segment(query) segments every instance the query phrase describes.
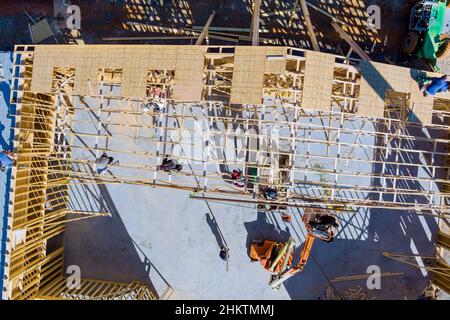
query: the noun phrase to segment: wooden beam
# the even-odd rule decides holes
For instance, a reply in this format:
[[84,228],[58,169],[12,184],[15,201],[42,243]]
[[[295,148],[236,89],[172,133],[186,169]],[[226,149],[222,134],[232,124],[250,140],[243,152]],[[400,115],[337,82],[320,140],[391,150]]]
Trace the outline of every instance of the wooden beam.
[[[316,51],[320,51],[320,50],[316,36],[313,27],[309,13],[306,1],[304,0],[300,0],[301,10],[303,14],[309,35],[311,39],[313,49]],[[289,28],[292,24],[292,20],[293,22],[294,15],[297,10],[298,2],[299,0],[295,0],[294,9],[293,7],[291,17],[288,24]]]
[[214,34],[209,34],[208,37],[212,39],[215,39],[225,41],[237,43],[239,42],[239,38],[226,37]]
[[318,43],[313,27],[306,2],[305,0],[300,0],[301,5],[302,9],[303,15],[305,19],[309,35],[311,38],[313,49],[316,51],[320,51],[320,49]]
[[349,25],[343,21],[339,19],[338,19],[332,15],[318,7],[308,2],[306,2],[308,6],[312,7],[312,8],[328,17],[334,21],[342,24],[349,27]]
[[146,37],[110,37],[102,38],[103,41],[131,41],[152,40],[181,40],[185,39],[189,40],[192,39],[196,39],[199,37],[193,36],[166,36],[168,37],[160,36],[150,36]]
[[[186,33],[192,35],[197,35],[198,31],[191,30],[187,29],[167,27],[165,27],[138,22],[132,21],[128,21],[124,24],[131,26],[138,26],[145,27],[151,29],[152,32],[165,32],[169,33],[176,34]],[[152,31],[155,30],[157,31]]]
[[259,32],[260,12],[260,0],[254,0],[253,6],[252,23],[252,46],[256,46],[259,45]]
[[[235,32],[251,32],[251,29],[249,28],[243,28],[225,27],[209,27],[208,30],[212,31],[216,31]],[[195,32],[197,32],[203,29],[203,26],[193,26],[192,29]],[[267,32],[267,30],[260,30],[260,32]]]
[[446,249],[449,250],[450,250],[450,235],[445,233],[441,231],[438,231],[438,235],[436,243],[436,245]]
[[[274,12],[266,12],[261,14],[261,17],[268,17],[278,15],[284,15],[282,14],[291,12],[292,15],[295,11],[296,12],[300,12],[302,10],[295,7],[291,9],[272,11]],[[316,6],[306,1],[306,4],[314,9],[319,12],[325,15],[334,21],[340,23],[349,27],[349,25],[343,21],[335,17],[327,12]],[[291,15],[291,20],[292,18],[292,16]]]
[[195,44],[196,45],[201,45],[207,34],[209,26],[210,26],[215,15],[215,11],[213,11],[211,15],[209,17],[204,27]]
[[[208,34],[209,37],[211,37],[211,35],[216,35],[234,38],[238,39],[240,41],[252,41],[252,37],[245,35],[233,33],[225,32],[211,31],[213,30],[209,29]],[[260,43],[265,41],[270,43],[274,43],[278,42],[274,39],[264,38],[259,37],[259,41]]]
[[349,36],[337,23],[333,21],[331,24],[335,30],[339,33],[340,37],[347,42],[360,57],[364,60],[371,61],[371,60],[367,53]]
[[[359,280],[368,279],[373,274],[361,274],[363,275],[345,276],[337,277],[333,279],[330,280],[330,282],[334,282],[347,281]],[[392,272],[386,272],[384,273],[380,273],[380,277],[396,276],[400,276],[404,275],[404,272],[390,273]]]

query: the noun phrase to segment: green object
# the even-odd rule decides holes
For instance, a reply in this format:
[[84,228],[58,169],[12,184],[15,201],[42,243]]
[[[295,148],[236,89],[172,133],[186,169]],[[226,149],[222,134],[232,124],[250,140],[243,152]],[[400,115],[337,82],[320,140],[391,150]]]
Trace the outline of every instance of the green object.
[[248,170],[248,182],[253,183],[257,183],[258,181],[258,168],[253,167],[249,167]]
[[450,11],[447,7],[446,0],[421,0],[412,8],[410,18],[409,29],[412,31],[418,32],[420,36],[420,42],[416,57],[428,60],[436,71],[438,71],[437,58],[436,54],[441,46],[446,40],[441,40],[441,34],[448,32],[446,26],[449,22],[445,20],[450,18],[450,14],[446,11]]

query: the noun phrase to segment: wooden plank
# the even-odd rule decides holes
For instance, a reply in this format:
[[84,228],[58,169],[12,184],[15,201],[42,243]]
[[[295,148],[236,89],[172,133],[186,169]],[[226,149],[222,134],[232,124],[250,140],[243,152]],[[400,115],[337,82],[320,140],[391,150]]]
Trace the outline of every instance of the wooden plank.
[[312,41],[313,49],[316,51],[320,51],[320,49],[318,43],[313,27],[309,13],[307,5],[305,0],[300,0],[301,5],[304,17],[307,25],[308,31]]
[[207,34],[209,28],[215,15],[215,11],[213,11],[211,15],[209,17],[204,27],[195,44],[196,45],[201,45]]
[[[347,281],[361,280],[369,278],[373,274],[361,274],[363,275],[347,276],[337,277],[333,279],[330,280],[330,282],[334,282]],[[404,275],[404,272],[393,273],[389,272],[385,272],[380,274],[381,277],[396,276],[400,276]]]
[[33,43],[39,43],[53,36],[54,36],[54,34],[51,28],[47,19],[43,19],[30,27],[30,30],[32,38]]
[[[225,27],[209,27],[208,30],[213,31],[219,31],[238,32],[249,32],[252,30],[249,28],[243,28]],[[193,26],[192,28],[194,32],[198,32],[198,31],[203,29],[203,27],[201,26]],[[260,32],[264,32],[264,30],[260,30]],[[267,32],[266,30],[265,32]]]
[[212,39],[215,39],[225,41],[236,43],[240,42],[239,41],[239,39],[234,38],[230,37],[226,37],[218,35],[213,34],[209,34],[208,37]]
[[312,8],[321,13],[325,15],[334,21],[342,24],[348,27],[351,27],[348,24],[339,19],[338,19],[327,12],[312,4],[308,2],[306,2],[308,6],[312,7]]
[[256,46],[259,45],[259,32],[260,12],[260,0],[255,0],[254,3],[253,7],[252,30],[252,46]]
[[330,111],[332,103],[333,71],[335,61],[334,56],[329,55],[324,53],[320,53],[312,51],[308,51],[305,56],[306,58],[304,73],[304,80],[302,96],[302,106],[315,110],[326,111]]
[[192,34],[196,34],[199,32],[198,31],[180,28],[166,27],[154,25],[149,24],[145,23],[130,21],[125,22],[125,24],[132,26],[138,26],[145,27],[151,29],[151,31],[156,32],[166,32],[176,34],[185,33]]
[[294,6],[291,11],[291,16],[289,20],[288,26],[291,27],[294,17],[295,12],[297,12],[298,6],[298,0],[295,0]]
[[199,37],[191,36],[166,36],[168,37],[161,36],[157,36],[151,37],[110,37],[102,38],[103,41],[129,41],[150,40],[168,40],[175,39],[173,40],[186,39],[196,39]]
[[347,42],[360,57],[364,60],[371,61],[371,60],[367,53],[349,36],[337,23],[333,22],[330,23],[339,34],[341,38]]
[[[310,36],[312,44],[313,49],[316,51],[320,51],[320,50],[316,36],[314,31],[309,12],[307,5],[305,0],[300,0],[301,7],[302,12],[305,19],[306,24],[309,36]],[[289,21],[289,28],[291,25],[293,20],[294,14],[297,10],[298,2],[299,0],[296,0],[296,1],[293,8],[291,17]]]
[[450,250],[450,235],[447,234],[441,231],[438,231],[438,237],[436,243],[436,245],[444,248],[448,250]]
[[[341,20],[335,17],[324,10],[306,1],[306,4],[314,9],[319,12],[330,18],[332,20],[347,26],[350,27],[348,24]],[[261,17],[267,17],[279,15],[283,15],[285,13],[292,12],[292,13],[301,11],[301,9],[297,9],[297,7],[295,7],[291,9],[282,10],[278,10],[271,12],[266,12],[261,14]]]
[[[212,31],[210,28],[208,32],[208,37],[209,37],[213,39],[215,35],[222,36],[230,38],[236,38],[236,40],[243,41],[252,41],[252,37],[251,36],[233,33],[228,32],[224,32]],[[259,42],[276,44],[278,43],[277,39],[275,39],[263,38],[259,37]]]

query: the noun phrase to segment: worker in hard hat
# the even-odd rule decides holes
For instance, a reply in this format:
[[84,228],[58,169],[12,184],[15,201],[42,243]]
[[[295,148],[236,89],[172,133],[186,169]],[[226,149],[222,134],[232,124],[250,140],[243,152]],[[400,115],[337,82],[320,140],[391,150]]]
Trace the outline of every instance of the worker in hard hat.
[[101,174],[106,170],[108,165],[112,163],[114,160],[114,158],[109,156],[105,153],[103,153],[101,157],[96,160],[97,172],[97,174]]
[[231,174],[231,178],[233,181],[233,185],[238,187],[241,188],[245,186],[245,179],[242,175],[242,173],[240,169],[236,170],[233,170]]
[[161,165],[156,167],[158,170],[162,170],[166,172],[169,172],[174,170],[179,171],[183,170],[182,169],[182,164],[180,164],[175,160],[169,159],[167,155],[163,160]]
[[159,112],[160,110],[160,108],[158,104],[153,102],[148,102],[150,103],[144,103],[141,108],[144,113],[146,113],[152,110],[155,112]]
[[223,246],[221,246],[221,249],[219,255],[222,260],[226,261],[229,257],[229,249],[227,247]]
[[274,188],[269,187],[265,187],[262,191],[264,196],[267,200],[277,200],[278,198],[278,191]]
[[421,89],[423,92],[424,96],[433,96],[441,92],[446,92],[448,91],[450,87],[450,83],[447,79],[447,75],[441,76],[443,77],[426,78],[426,84],[422,85]]
[[2,172],[6,172],[5,171],[13,166],[15,159],[15,157],[11,151],[5,150],[7,151],[4,151],[0,152],[0,169]]

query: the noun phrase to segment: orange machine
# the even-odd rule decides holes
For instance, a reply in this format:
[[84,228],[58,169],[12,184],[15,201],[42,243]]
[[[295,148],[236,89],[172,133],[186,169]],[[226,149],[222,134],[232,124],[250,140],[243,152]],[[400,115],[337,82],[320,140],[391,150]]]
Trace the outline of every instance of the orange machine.
[[265,240],[262,242],[252,242],[250,249],[250,257],[252,261],[260,261],[264,268],[273,273],[271,278],[270,285],[273,289],[279,289],[281,283],[296,274],[302,271],[308,260],[313,243],[316,238],[320,239],[327,242],[331,242],[335,236],[339,223],[337,218],[332,211],[325,209],[320,209],[306,208],[303,213],[302,220],[308,232],[301,252],[299,261],[297,265],[292,266],[293,257],[295,245],[295,241],[291,236],[286,243],[269,240]]

